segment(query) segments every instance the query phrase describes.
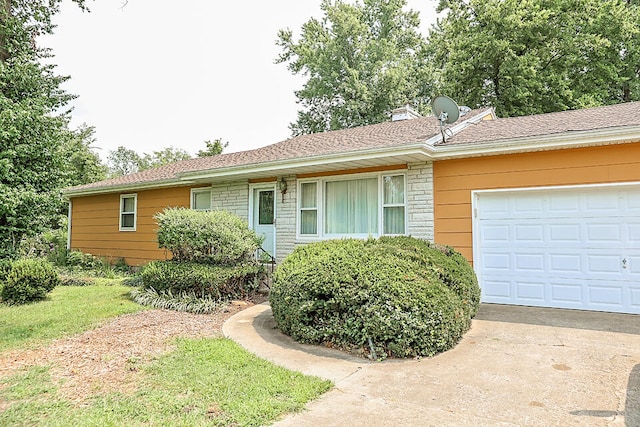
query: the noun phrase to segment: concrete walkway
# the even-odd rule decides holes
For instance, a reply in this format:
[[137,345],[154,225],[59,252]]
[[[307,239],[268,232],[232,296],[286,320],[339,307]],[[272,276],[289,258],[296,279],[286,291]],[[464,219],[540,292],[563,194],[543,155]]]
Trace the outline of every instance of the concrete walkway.
[[470,330],[455,348],[432,358],[417,360],[392,360],[373,362],[326,348],[298,344],[277,330],[268,304],[260,304],[238,313],[223,325],[224,334],[258,356],[290,369],[332,380],[335,387],[300,413],[291,415],[277,422],[276,426],[535,426],[640,426],[640,316],[552,309],[491,305],[483,305]]

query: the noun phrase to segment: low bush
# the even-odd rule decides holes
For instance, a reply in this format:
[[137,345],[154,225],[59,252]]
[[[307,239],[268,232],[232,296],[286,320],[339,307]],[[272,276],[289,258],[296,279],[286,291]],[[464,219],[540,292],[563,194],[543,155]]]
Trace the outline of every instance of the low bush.
[[67,254],[65,265],[69,267],[77,267],[84,270],[99,270],[104,268],[106,264],[103,260],[89,253],[84,253],[80,251],[74,250]]
[[92,285],[96,283],[96,278],[92,277],[89,277],[82,275],[63,273],[61,273],[60,276],[62,286],[88,286]]
[[45,298],[48,293],[61,283],[57,272],[51,263],[45,260],[39,259],[22,259],[13,262],[10,270],[6,276],[0,296],[3,302],[10,304],[21,304]]
[[32,236],[24,236],[19,243],[17,251],[19,257],[24,258],[41,258],[46,259],[56,265],[64,265],[66,261],[67,251],[67,240],[66,221],[61,228],[49,230],[43,232]]
[[169,208],[154,216],[158,223],[157,235],[159,247],[171,251],[174,261],[196,262],[220,265],[232,265],[252,260],[256,251],[260,247],[262,240],[253,230],[249,229],[246,221],[228,211],[198,211],[182,208]]
[[465,267],[456,267],[460,259],[455,255],[443,265],[437,265],[452,249],[445,249],[411,238],[401,237],[367,241],[351,239],[326,241],[299,247],[281,263],[275,273],[269,297],[276,323],[281,330],[300,342],[328,345],[358,352],[369,353],[371,358],[429,356],[453,347],[470,327],[471,318],[477,308],[467,294],[476,294],[471,289],[478,286],[474,276],[469,284]]
[[193,295],[218,299],[239,298],[244,297],[255,292],[264,272],[264,267],[256,262],[246,263],[235,266],[216,266],[189,262],[167,261],[153,261],[143,267],[141,274],[143,288],[148,289],[152,288],[159,293],[169,291],[175,294],[187,293]]
[[186,292],[175,294],[169,290],[159,292],[152,288],[146,289],[135,289],[130,292],[131,297],[133,301],[141,305],[162,309],[168,309],[177,311],[194,313],[199,314],[207,314],[216,312],[229,303],[227,301],[207,296],[203,297],[194,294]]

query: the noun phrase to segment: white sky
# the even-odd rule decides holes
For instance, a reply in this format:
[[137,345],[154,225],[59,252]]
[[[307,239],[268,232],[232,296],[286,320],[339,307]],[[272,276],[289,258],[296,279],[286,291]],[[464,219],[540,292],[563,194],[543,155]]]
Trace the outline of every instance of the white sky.
[[[88,2],[92,13],[82,13],[73,2],[65,1],[55,21],[58,27],[54,36],[40,42],[53,49],[58,74],[72,76],[63,88],[80,97],[73,102],[73,127],[85,122],[96,127],[97,146],[103,159],[119,145],[146,153],[170,146],[184,149],[193,154],[204,147],[204,141],[219,138],[230,142],[227,152],[251,149],[281,141],[290,136],[289,123],[295,121],[298,108],[294,92],[302,86],[304,79],[291,74],[284,64],[273,64],[280,51],[275,43],[279,28],[291,28],[298,39],[301,25],[311,17],[321,18],[320,0],[223,1],[201,0],[183,0],[179,2],[143,0],[132,0],[122,9],[123,0],[98,0]],[[422,33],[426,35],[435,18],[436,0],[407,0],[408,7],[420,12]]]

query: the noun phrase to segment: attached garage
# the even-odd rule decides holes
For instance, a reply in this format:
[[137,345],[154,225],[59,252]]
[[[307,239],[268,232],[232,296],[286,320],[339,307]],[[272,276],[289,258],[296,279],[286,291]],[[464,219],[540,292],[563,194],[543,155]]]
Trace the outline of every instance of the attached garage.
[[521,189],[473,192],[473,242],[474,265],[482,286],[482,298],[484,302],[630,313],[640,314],[640,184],[628,184]]
[[557,113],[483,121],[437,145],[433,166],[434,198],[434,241],[455,247],[473,264],[481,285],[482,302],[640,314],[640,102]]

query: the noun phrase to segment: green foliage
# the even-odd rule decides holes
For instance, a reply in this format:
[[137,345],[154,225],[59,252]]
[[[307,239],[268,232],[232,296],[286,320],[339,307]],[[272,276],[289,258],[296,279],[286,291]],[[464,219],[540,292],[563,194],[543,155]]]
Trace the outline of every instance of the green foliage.
[[47,230],[41,233],[31,236],[24,236],[19,243],[17,250],[17,254],[23,258],[41,258],[46,259],[58,266],[62,266],[66,264],[67,256],[67,239],[66,218],[61,228]]
[[617,103],[640,99],[640,11],[638,3],[620,0],[440,0],[439,10],[448,12],[432,31],[428,40],[434,63],[439,71],[437,85],[438,90],[471,107],[494,105],[499,116],[518,116]]
[[313,18],[303,24],[300,39],[295,41],[291,30],[279,30],[277,45],[283,50],[276,62],[288,64],[288,69],[294,74],[300,74],[309,78],[302,89],[295,93],[303,109],[299,111],[297,121],[289,126],[294,135],[306,134],[388,121],[390,111],[409,103],[419,110],[424,111],[430,93],[431,71],[430,64],[427,60],[425,39],[418,33],[419,21],[418,12],[402,10],[406,5],[406,0],[367,0],[348,3],[341,0],[322,0],[321,7],[325,16],[320,20]]
[[183,312],[187,312],[199,314],[205,314],[214,313],[220,310],[228,304],[228,301],[210,296],[197,295],[192,292],[183,292],[174,294],[171,290],[157,291],[153,288],[144,288],[140,289],[133,289],[131,292],[131,297],[133,301],[145,306],[161,309],[168,309]]
[[47,261],[39,259],[21,259],[13,262],[10,270],[6,276],[4,284],[0,296],[3,302],[10,304],[22,304],[42,299],[60,283],[60,279],[52,264]]
[[127,148],[123,146],[119,146],[116,150],[110,151],[107,160],[110,177],[114,177],[126,175],[162,166],[179,161],[191,159],[191,155],[185,150],[172,147],[168,147],[158,151],[154,151],[152,154],[146,153],[140,155],[135,151]]
[[179,161],[191,159],[191,155],[185,150],[172,147],[167,147],[159,151],[155,151],[151,154],[145,153],[141,158],[139,165],[139,171],[145,170],[162,166]]
[[45,344],[50,340],[79,333],[93,328],[106,319],[123,314],[141,311],[143,307],[131,301],[129,297],[130,288],[119,285],[116,281],[103,281],[103,284],[97,284],[90,286],[58,286],[50,293],[48,298],[36,304],[18,305],[0,305],[0,352],[13,349],[30,348]]
[[107,170],[107,166],[103,165],[98,154],[94,151],[92,146],[96,141],[94,127],[83,124],[77,130],[73,132],[74,135],[69,142],[67,147],[68,153],[68,162],[71,166],[69,181],[70,186],[81,185],[102,180],[106,178]]
[[3,403],[3,409],[0,413],[0,425],[87,426],[157,426],[256,426],[269,425],[286,414],[302,410],[306,404],[331,388],[331,382],[293,372],[256,357],[230,340],[219,338],[179,339],[175,350],[159,356],[149,365],[136,358],[130,358],[128,369],[139,370],[139,379],[130,393],[114,393],[90,392],[81,406],[70,401],[60,392],[47,367],[35,367],[12,376],[0,379],[0,399]]
[[[75,134],[68,129],[69,118],[65,107],[72,97],[59,87],[68,78],[55,75],[53,65],[43,63],[45,58],[50,63],[50,52],[37,46],[35,36],[52,33],[51,19],[58,11],[60,0],[35,0],[31,1],[10,1],[0,2],[0,257],[15,256],[16,248],[23,235],[32,235],[57,225],[58,215],[66,209],[66,204],[62,199],[59,190],[72,182],[72,172],[73,164],[68,161],[70,144]],[[75,1],[82,6],[83,1]]]
[[176,296],[184,293],[191,294],[205,298],[221,299],[240,298],[245,297],[257,290],[259,281],[264,273],[263,267],[256,262],[239,264],[234,266],[220,266],[180,261],[153,261],[144,266],[141,273],[143,288],[147,289],[151,288],[158,292],[170,292]]
[[197,157],[205,157],[217,155],[221,154],[225,148],[226,149],[229,145],[229,142],[223,143],[221,138],[217,138],[213,142],[209,140],[205,141],[206,149],[197,151]]
[[401,237],[365,241],[352,239],[325,241],[298,247],[281,263],[276,271],[269,298],[276,322],[281,330],[300,342],[319,343],[369,353],[371,358],[429,356],[453,347],[470,327],[472,317],[477,310],[479,289],[473,272],[464,259],[450,249],[446,250],[412,238]]
[[425,240],[402,236],[388,237],[380,237],[380,242],[391,246],[396,255],[410,259],[424,268],[433,270],[439,279],[447,286],[460,298],[467,317],[474,318],[479,308],[481,292],[474,270],[467,260],[458,252],[447,246],[437,245]]
[[107,164],[110,177],[114,177],[132,174],[138,172],[141,158],[136,151],[129,149],[123,146],[120,146],[115,150],[110,151],[107,158]]
[[217,211],[209,212],[180,208],[169,208],[154,216],[158,223],[157,235],[159,247],[171,251],[174,260],[225,265],[231,265],[252,260],[255,252],[260,246],[261,240],[253,230],[249,229],[247,222],[227,211]]

